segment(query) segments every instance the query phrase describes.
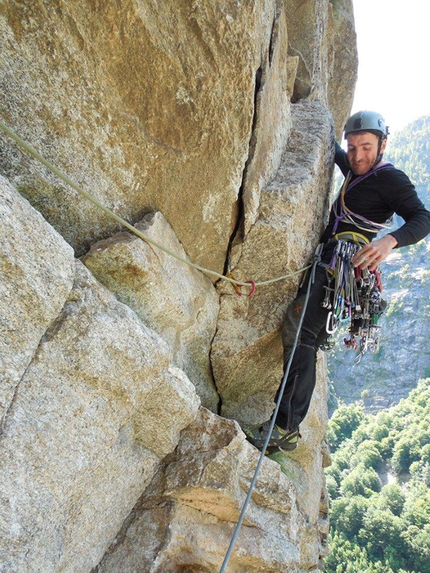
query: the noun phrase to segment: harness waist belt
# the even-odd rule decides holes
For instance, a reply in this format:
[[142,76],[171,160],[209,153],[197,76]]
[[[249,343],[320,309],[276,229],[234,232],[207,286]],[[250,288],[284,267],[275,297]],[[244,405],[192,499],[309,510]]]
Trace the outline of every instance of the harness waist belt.
[[346,231],[348,232],[341,232],[333,236],[334,240],[339,240],[352,241],[357,244],[369,244],[370,240],[365,236],[359,233],[351,231]]

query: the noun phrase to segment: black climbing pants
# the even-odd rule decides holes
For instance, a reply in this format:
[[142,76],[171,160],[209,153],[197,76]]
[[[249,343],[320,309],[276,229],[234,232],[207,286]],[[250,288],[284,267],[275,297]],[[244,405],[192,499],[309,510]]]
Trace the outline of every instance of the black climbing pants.
[[[276,420],[278,426],[287,430],[295,430],[306,416],[314,389],[316,380],[316,361],[318,348],[327,339],[326,324],[329,310],[321,306],[327,290],[323,287],[328,284],[326,268],[318,264],[315,274],[315,279],[310,289],[309,299],[297,345],[292,362]],[[284,350],[284,372],[289,360],[294,344],[302,310],[307,294],[308,283],[310,275],[299,290],[295,299],[288,308],[282,325],[282,339]],[[322,254],[322,263],[330,263],[335,243],[330,241],[325,247]],[[276,400],[280,397],[278,389]]]

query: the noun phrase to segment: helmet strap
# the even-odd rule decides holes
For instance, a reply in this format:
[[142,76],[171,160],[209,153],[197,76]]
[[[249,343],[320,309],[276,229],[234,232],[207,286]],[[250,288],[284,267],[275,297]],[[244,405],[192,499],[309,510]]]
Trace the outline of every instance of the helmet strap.
[[373,166],[374,167],[382,160],[383,156],[383,155],[381,152],[382,142],[383,142],[385,138],[381,135],[379,138],[378,147],[377,158],[376,158],[374,163]]

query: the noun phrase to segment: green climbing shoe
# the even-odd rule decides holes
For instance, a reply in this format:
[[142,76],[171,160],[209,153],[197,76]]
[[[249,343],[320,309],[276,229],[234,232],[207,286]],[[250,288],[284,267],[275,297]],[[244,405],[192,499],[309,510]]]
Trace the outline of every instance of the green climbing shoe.
[[[288,431],[281,428],[275,424],[265,452],[270,454],[279,450],[288,451],[292,451],[297,447],[298,439],[300,435],[298,429]],[[270,420],[257,427],[244,427],[243,430],[249,442],[253,444],[257,449],[262,450],[270,427]]]

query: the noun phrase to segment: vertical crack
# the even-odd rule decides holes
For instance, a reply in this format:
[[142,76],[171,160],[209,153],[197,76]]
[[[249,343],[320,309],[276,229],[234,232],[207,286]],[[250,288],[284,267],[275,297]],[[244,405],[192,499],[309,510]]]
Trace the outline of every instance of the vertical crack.
[[259,110],[259,104],[258,95],[264,84],[263,77],[263,69],[261,65],[257,70],[255,76],[254,96],[253,107],[253,115],[251,131],[251,135],[248,147],[248,156],[243,170],[241,184],[239,189],[238,196],[236,203],[236,222],[228,243],[226,260],[224,267],[224,275],[231,271],[231,256],[233,247],[243,241],[244,235],[244,192],[248,169],[253,159],[256,146],[256,128]]
[[269,66],[271,66],[273,60],[274,50],[278,39],[279,33],[279,23],[281,11],[281,3],[277,4],[275,16],[273,21],[271,33],[269,46],[268,53]]
[[[231,258],[234,246],[243,242],[245,230],[245,214],[244,195],[248,171],[253,160],[257,144],[257,137],[256,128],[260,113],[260,107],[261,103],[259,95],[264,86],[266,78],[265,69],[265,63],[262,63],[256,71],[255,76],[252,125],[251,130],[251,134],[248,147],[248,155],[242,175],[242,179],[236,203],[236,222],[228,243],[226,259],[224,267],[224,274],[230,272],[232,264]],[[268,67],[272,66],[275,49],[278,42],[280,24],[280,20],[283,4],[283,0],[277,0],[276,7],[271,29],[269,43],[266,54]]]
[[[260,65],[255,74],[254,96],[253,105],[253,114],[251,132],[248,148],[248,156],[243,170],[241,184],[239,188],[236,204],[236,222],[228,243],[226,259],[224,266],[223,274],[227,275],[231,269],[231,257],[234,246],[243,242],[244,234],[245,211],[243,198],[247,173],[254,156],[256,144],[256,129],[259,107],[259,101],[258,96],[263,84],[263,69]],[[212,360],[210,360],[213,380],[218,393],[219,398],[217,412],[221,416],[223,406],[222,397],[217,387],[212,365]],[[214,338],[218,335],[216,331]]]

